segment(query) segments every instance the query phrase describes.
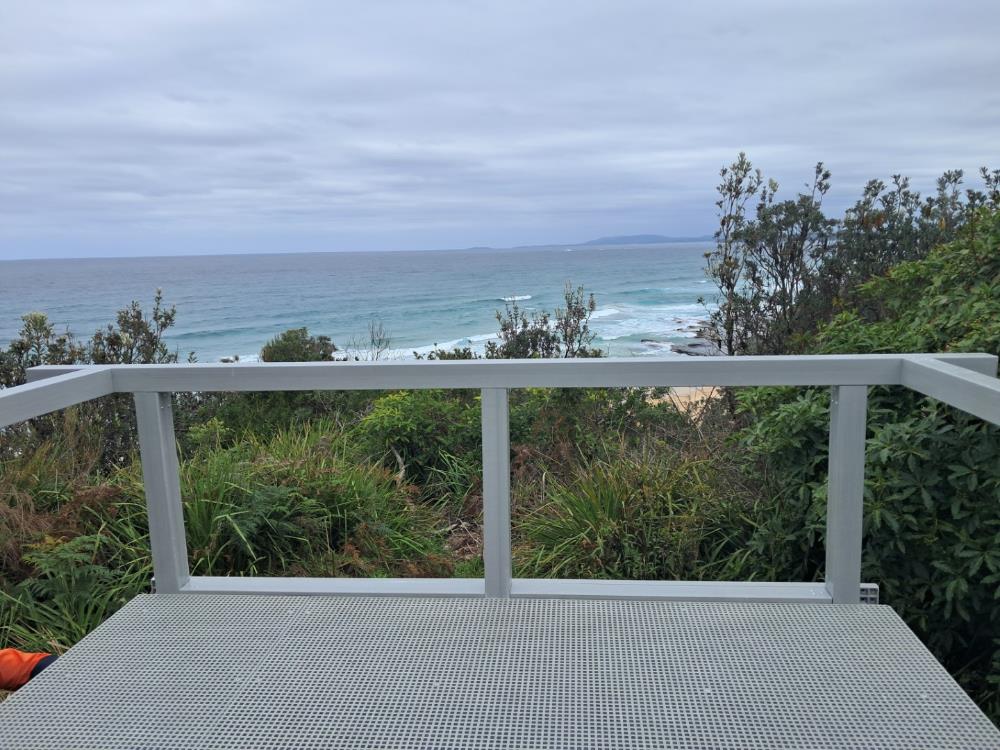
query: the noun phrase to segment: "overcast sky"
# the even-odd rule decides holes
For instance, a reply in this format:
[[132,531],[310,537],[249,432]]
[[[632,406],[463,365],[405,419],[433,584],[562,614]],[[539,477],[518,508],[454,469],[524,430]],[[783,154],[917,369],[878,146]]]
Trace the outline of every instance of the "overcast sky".
[[572,242],[612,233],[704,234],[715,230],[714,193],[718,169],[742,150],[790,191],[804,183],[818,159],[833,170],[832,205],[843,206],[867,178],[903,172],[925,187],[944,169],[1000,165],[1000,2],[706,2],[541,0],[381,2],[78,2],[4,2],[0,9],[0,258],[57,256],[438,248]]

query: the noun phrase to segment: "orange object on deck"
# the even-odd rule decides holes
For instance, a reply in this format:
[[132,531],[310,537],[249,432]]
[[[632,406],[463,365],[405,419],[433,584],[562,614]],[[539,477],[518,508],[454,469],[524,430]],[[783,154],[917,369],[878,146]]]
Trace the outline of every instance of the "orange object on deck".
[[50,655],[45,653],[29,653],[10,648],[0,649],[0,690],[15,690],[23,685],[31,678],[33,671],[38,664]]

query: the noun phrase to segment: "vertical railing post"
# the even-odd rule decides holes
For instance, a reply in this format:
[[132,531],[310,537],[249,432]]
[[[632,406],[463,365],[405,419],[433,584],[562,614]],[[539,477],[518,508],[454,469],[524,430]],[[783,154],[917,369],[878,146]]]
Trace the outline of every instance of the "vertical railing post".
[[867,397],[867,386],[850,385],[832,387],[829,455],[826,542],[826,587],[834,603],[859,603],[860,596]]
[[502,388],[483,388],[481,394],[482,434],[483,444],[483,493],[485,592],[488,597],[510,597],[512,572],[511,551],[509,419],[508,412],[508,391]]
[[143,477],[148,513],[149,531],[157,593],[177,593],[189,580],[189,572],[180,489],[179,467],[174,432],[171,393],[135,393],[135,401]]

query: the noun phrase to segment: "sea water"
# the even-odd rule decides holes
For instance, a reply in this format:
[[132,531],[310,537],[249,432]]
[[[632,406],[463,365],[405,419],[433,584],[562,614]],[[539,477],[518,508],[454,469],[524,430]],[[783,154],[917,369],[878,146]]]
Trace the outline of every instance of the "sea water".
[[529,313],[561,307],[567,282],[594,294],[597,305],[590,322],[596,345],[611,355],[673,356],[672,346],[692,337],[715,293],[704,272],[706,243],[672,243],[652,245],[555,247],[404,252],[372,252],[0,261],[0,346],[5,346],[20,328],[23,313],[44,311],[59,330],[85,337],[114,319],[115,311],[138,299],[148,310],[156,288],[162,289],[166,304],[177,305],[176,321],[165,340],[184,360],[191,351],[202,363],[235,356],[252,361],[268,339],[289,328],[306,326],[311,333],[329,335],[340,349],[366,340],[370,321],[378,321],[391,336],[392,356],[408,356],[437,347],[471,347],[479,352],[498,330],[496,312],[514,301]]

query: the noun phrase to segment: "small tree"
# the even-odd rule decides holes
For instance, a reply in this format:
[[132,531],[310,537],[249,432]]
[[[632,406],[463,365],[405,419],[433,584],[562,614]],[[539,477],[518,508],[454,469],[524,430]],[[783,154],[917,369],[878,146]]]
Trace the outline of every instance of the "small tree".
[[357,361],[378,361],[386,358],[391,351],[392,340],[390,331],[378,317],[371,317],[367,325],[367,339],[361,340],[353,337],[347,348],[353,352],[350,357]]
[[981,206],[996,209],[1000,204],[1000,170],[991,171],[983,167],[980,172],[986,190],[967,189],[963,198],[959,189],[964,178],[961,170],[946,171],[938,180],[935,195],[924,198],[911,188],[909,178],[893,174],[890,186],[879,180],[871,180],[866,185],[861,198],[846,212],[817,276],[816,299],[810,301],[820,322],[828,320],[841,308],[860,306],[862,313],[869,319],[874,313],[870,300],[857,293],[859,285],[883,275],[899,263],[922,259],[937,245],[952,241],[957,237],[959,228],[968,223],[974,225]]
[[835,222],[826,218],[822,211],[822,200],[830,186],[830,172],[819,162],[815,168],[809,192],[799,194],[795,200],[776,201],[777,184],[772,181],[762,191],[754,220],[747,225],[742,233],[747,259],[745,300],[748,308],[745,318],[744,350],[753,353],[775,354],[788,350],[795,335],[812,327],[815,321],[807,320],[809,309],[801,301],[809,296],[817,278],[817,269],[826,253]]
[[[810,191],[792,200],[776,201],[778,184],[772,180],[765,182],[760,172],[754,168],[743,152],[735,163],[721,172],[723,179],[719,186],[720,229],[716,232],[717,249],[707,255],[709,275],[715,279],[720,291],[719,305],[710,318],[725,352],[733,354],[782,352],[800,325],[797,318],[804,312],[799,300],[809,292],[815,280],[815,271],[824,256],[834,223],[824,217],[821,208],[822,199],[830,187],[830,172],[820,163],[816,165]],[[746,204],[755,196],[759,196],[753,219],[746,216]]]
[[589,320],[597,306],[593,295],[586,296],[583,287],[574,288],[568,282],[564,292],[565,308],[554,310],[555,323],[548,312],[533,312],[530,316],[518,306],[516,301],[507,304],[503,312],[498,311],[495,316],[499,324],[499,343],[491,341],[486,344],[486,357],[493,359],[602,357],[601,349],[590,346],[596,336],[589,330]]
[[164,307],[162,290],[157,289],[154,296],[153,308],[147,316],[138,301],[132,301],[129,306],[119,311],[116,316],[116,322],[96,331],[89,344],[88,351],[89,361],[95,364],[157,364],[178,362],[177,351],[171,352],[163,339],[165,332],[175,324],[176,306]]
[[[175,322],[176,309],[163,306],[162,291],[155,292],[153,307],[148,316],[137,300],[116,313],[116,321],[96,331],[89,341],[81,342],[69,331],[58,335],[44,313],[31,313],[23,317],[23,326],[18,336],[0,355],[0,386],[11,387],[24,383],[27,368],[42,365],[102,364],[149,364],[177,362],[177,354],[167,348],[163,335]],[[74,407],[76,429],[91,432],[91,440],[101,446],[99,461],[105,466],[118,465],[125,461],[135,448],[135,417],[132,399],[122,394],[115,394]],[[57,414],[43,417],[6,429],[0,440],[0,456],[6,451],[20,452],[60,431],[63,417]],[[178,415],[183,422],[184,412]]]
[[727,353],[735,353],[743,344],[741,329],[745,327],[742,322],[749,312],[740,295],[745,283],[746,259],[742,244],[742,235],[746,228],[746,205],[762,187],[763,179],[760,170],[755,170],[744,152],[740,152],[736,161],[731,165],[720,170],[721,183],[716,187],[720,197],[716,203],[720,217],[719,227],[715,234],[716,250],[706,254],[707,272],[717,284],[720,294],[718,307],[712,314],[711,320],[723,350]]
[[12,341],[6,350],[0,350],[0,387],[11,387],[25,383],[27,369],[41,365],[64,365],[84,363],[87,358],[86,348],[68,331],[58,335],[45,313],[33,312],[22,316],[22,327],[17,338]]

